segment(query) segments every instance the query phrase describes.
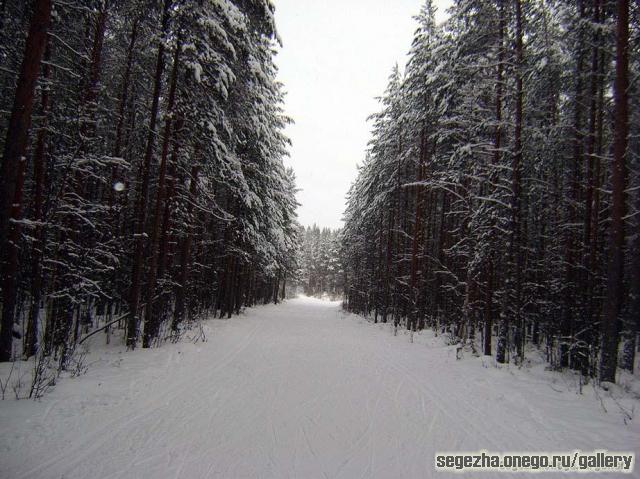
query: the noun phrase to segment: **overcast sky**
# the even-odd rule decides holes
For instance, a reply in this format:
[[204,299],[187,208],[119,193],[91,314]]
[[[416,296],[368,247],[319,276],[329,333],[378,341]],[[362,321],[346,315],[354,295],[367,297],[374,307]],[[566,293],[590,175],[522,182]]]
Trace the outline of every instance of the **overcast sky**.
[[[285,85],[286,96],[285,105],[286,111],[296,122],[285,131],[292,141],[291,157],[284,161],[295,169],[299,189],[298,200],[301,204],[298,212],[300,222],[304,225],[316,224],[334,228],[341,227],[346,192],[357,173],[356,165],[363,161],[371,125],[365,119],[380,108],[375,98],[383,93],[393,65],[397,62],[403,68],[416,25],[412,17],[419,12],[423,0],[274,0],[276,8],[276,20],[283,46],[276,59],[280,70],[279,78]],[[445,9],[451,4],[451,0],[436,0],[433,4],[438,6],[438,22],[445,17]]]

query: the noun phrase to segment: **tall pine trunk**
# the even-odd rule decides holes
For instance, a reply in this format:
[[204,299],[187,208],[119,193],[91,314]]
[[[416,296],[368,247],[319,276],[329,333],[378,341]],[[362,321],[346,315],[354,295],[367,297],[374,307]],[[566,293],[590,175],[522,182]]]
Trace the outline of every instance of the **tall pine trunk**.
[[423,126],[421,133],[421,141],[419,155],[419,159],[416,171],[416,181],[414,223],[411,251],[410,286],[410,304],[411,308],[410,315],[410,329],[415,330],[417,326],[416,321],[418,296],[417,279],[419,272],[419,265],[418,252],[421,246],[423,203],[422,198],[424,186],[420,184],[423,180],[427,143],[425,127]]
[[600,369],[600,382],[615,382],[617,362],[619,324],[624,298],[624,286],[623,282],[624,266],[626,194],[625,195],[627,170],[626,162],[629,128],[628,96],[629,78],[629,62],[628,58],[629,38],[629,0],[618,0],[617,7],[616,54],[616,72],[614,86],[614,105],[613,158],[611,176],[612,193],[609,258],[605,308],[603,316],[602,333],[602,347]]
[[12,354],[12,333],[16,303],[17,261],[17,241],[19,237],[19,225],[10,221],[19,219],[21,208],[21,177],[24,173],[35,89],[40,72],[40,66],[47,42],[47,36],[51,18],[51,0],[36,0],[33,7],[33,13],[27,38],[6,136],[0,175],[0,256],[3,263],[0,267],[2,279],[2,316],[0,334],[0,361],[10,361]]
[[160,231],[164,203],[166,199],[166,181],[167,163],[172,134],[173,118],[173,113],[179,66],[181,45],[179,38],[176,44],[170,83],[170,87],[163,138],[158,181],[156,189],[156,196],[152,220],[150,246],[149,244],[150,258],[146,290],[147,294],[147,303],[145,311],[145,325],[143,339],[143,348],[150,348],[153,341],[158,335],[161,317],[154,308],[158,268]]
[[34,183],[33,219],[36,223],[31,258],[31,273],[32,277],[31,290],[31,301],[25,341],[23,351],[23,355],[28,358],[37,352],[39,316],[40,306],[44,281],[42,263],[45,245],[45,229],[42,223],[44,219],[44,203],[46,164],[48,124],[48,116],[50,108],[50,87],[48,83],[51,73],[49,62],[51,55],[51,44],[47,42],[44,59],[45,60],[41,104],[42,114],[44,118],[43,123],[38,132],[34,157],[34,169],[33,173]]
[[525,323],[522,314],[522,282],[523,254],[521,240],[521,203],[523,149],[522,140],[523,116],[523,80],[522,76],[523,56],[523,25],[521,0],[515,0],[516,26],[516,103],[515,116],[514,147],[512,165],[511,229],[511,234],[509,250],[512,273],[511,279],[514,297],[513,308],[513,317],[518,336],[516,347],[519,359],[524,360]]
[[129,315],[127,325],[127,345],[130,349],[136,347],[140,323],[139,316],[142,273],[144,262],[144,249],[145,244],[148,201],[148,194],[151,171],[151,165],[155,146],[157,122],[160,98],[162,87],[162,79],[165,63],[164,55],[165,51],[164,41],[168,32],[171,4],[171,0],[164,0],[160,40],[158,48],[152,101],[145,154],[141,168],[141,175],[136,202],[133,261],[131,284],[129,299]]
[[[499,0],[499,7],[498,58],[496,81],[496,127],[494,135],[494,148],[493,169],[498,168],[500,163],[501,153],[500,153],[502,137],[502,100],[504,57],[504,37],[505,33],[504,14],[504,0]],[[497,362],[502,363],[506,362],[508,323],[508,319],[506,315],[502,315],[499,322],[496,350],[496,358]],[[491,330],[485,333],[485,341],[490,341]],[[485,343],[484,350],[491,349],[490,344]],[[491,297],[487,297],[486,302],[492,303]],[[493,291],[488,291],[489,295],[493,296]],[[486,308],[484,312],[490,312],[490,308]],[[495,274],[492,274],[492,279],[495,279]],[[491,286],[495,286],[495,281],[493,281]],[[492,224],[492,229],[496,228]]]

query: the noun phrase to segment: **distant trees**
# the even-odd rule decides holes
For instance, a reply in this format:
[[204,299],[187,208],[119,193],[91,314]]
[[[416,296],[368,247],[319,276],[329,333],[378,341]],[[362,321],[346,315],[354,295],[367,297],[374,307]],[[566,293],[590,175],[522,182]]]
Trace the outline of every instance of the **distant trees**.
[[39,353],[54,358],[63,369],[84,331],[98,327],[124,327],[127,345],[150,347],[177,333],[187,321],[203,313],[230,317],[246,305],[279,300],[286,276],[297,272],[296,255],[300,241],[296,217],[295,178],[282,164],[288,142],[282,131],[289,120],[283,113],[281,85],[276,81],[274,7],[269,0],[198,1],[194,0],[77,0],[65,1],[4,1],[0,29],[0,111],[6,112],[1,124],[2,173],[0,180],[0,223],[2,298],[2,324],[0,330],[0,361]]
[[299,279],[305,295],[322,297],[326,295],[335,300],[342,295],[344,282],[344,273],[341,261],[340,248],[340,240],[341,230],[333,230],[329,228],[320,228],[315,225],[312,227],[308,227],[302,231],[302,244],[300,252],[300,266]]
[[341,246],[346,279],[346,309],[413,330],[431,326],[478,353],[494,354],[498,362],[523,362],[528,345],[543,348],[552,367],[569,367],[604,381],[614,381],[619,347],[623,343],[622,367],[632,370],[638,334],[637,251],[639,172],[637,80],[640,52],[640,11],[636,2],[591,0],[538,2],[467,0],[455,1],[448,22],[436,27],[432,3],[427,0],[416,19],[418,24],[404,75],[394,69],[376,115],[368,154],[349,193]]

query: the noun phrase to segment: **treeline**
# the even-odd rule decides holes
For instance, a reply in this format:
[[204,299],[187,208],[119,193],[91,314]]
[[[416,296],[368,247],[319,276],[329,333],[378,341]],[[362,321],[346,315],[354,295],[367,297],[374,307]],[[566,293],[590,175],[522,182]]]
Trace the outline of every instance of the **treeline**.
[[329,228],[320,229],[316,224],[311,227],[307,227],[302,234],[302,245],[300,259],[299,281],[305,295],[318,297],[327,296],[334,300],[343,294],[344,284],[344,273],[341,261],[340,250],[340,230],[333,230]]
[[273,61],[277,44],[273,4],[268,0],[9,0],[0,3],[0,110],[2,114],[0,196],[0,236],[2,295],[0,361],[38,353],[56,359],[62,369],[85,330],[112,323],[125,329],[126,345],[149,347],[179,333],[185,322],[204,313],[230,317],[244,306],[276,300],[283,294],[281,280],[291,268],[298,245],[294,175],[282,164],[288,142],[282,131],[288,120],[282,113],[282,93]]
[[447,23],[437,27],[431,2],[426,1],[417,18],[418,24],[404,75],[395,68],[382,99],[382,111],[376,115],[368,155],[349,194],[343,238],[347,309],[414,330],[429,327],[449,332],[453,339],[480,353],[495,355],[497,362],[522,361],[530,344],[543,349],[552,367],[569,367],[604,381],[615,382],[619,347],[621,367],[633,370],[640,316],[640,5],[626,0],[594,0],[527,2],[520,0],[456,0]]

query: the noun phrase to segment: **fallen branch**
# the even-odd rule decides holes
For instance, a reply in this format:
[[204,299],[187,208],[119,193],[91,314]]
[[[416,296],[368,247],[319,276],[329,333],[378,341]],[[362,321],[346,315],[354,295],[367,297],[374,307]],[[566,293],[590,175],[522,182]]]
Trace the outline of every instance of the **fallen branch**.
[[129,313],[125,313],[124,315],[119,316],[119,317],[100,328],[93,331],[87,335],[78,342],[78,345],[82,344],[85,340],[89,338],[95,334],[99,332],[120,321],[125,318],[129,315]]

